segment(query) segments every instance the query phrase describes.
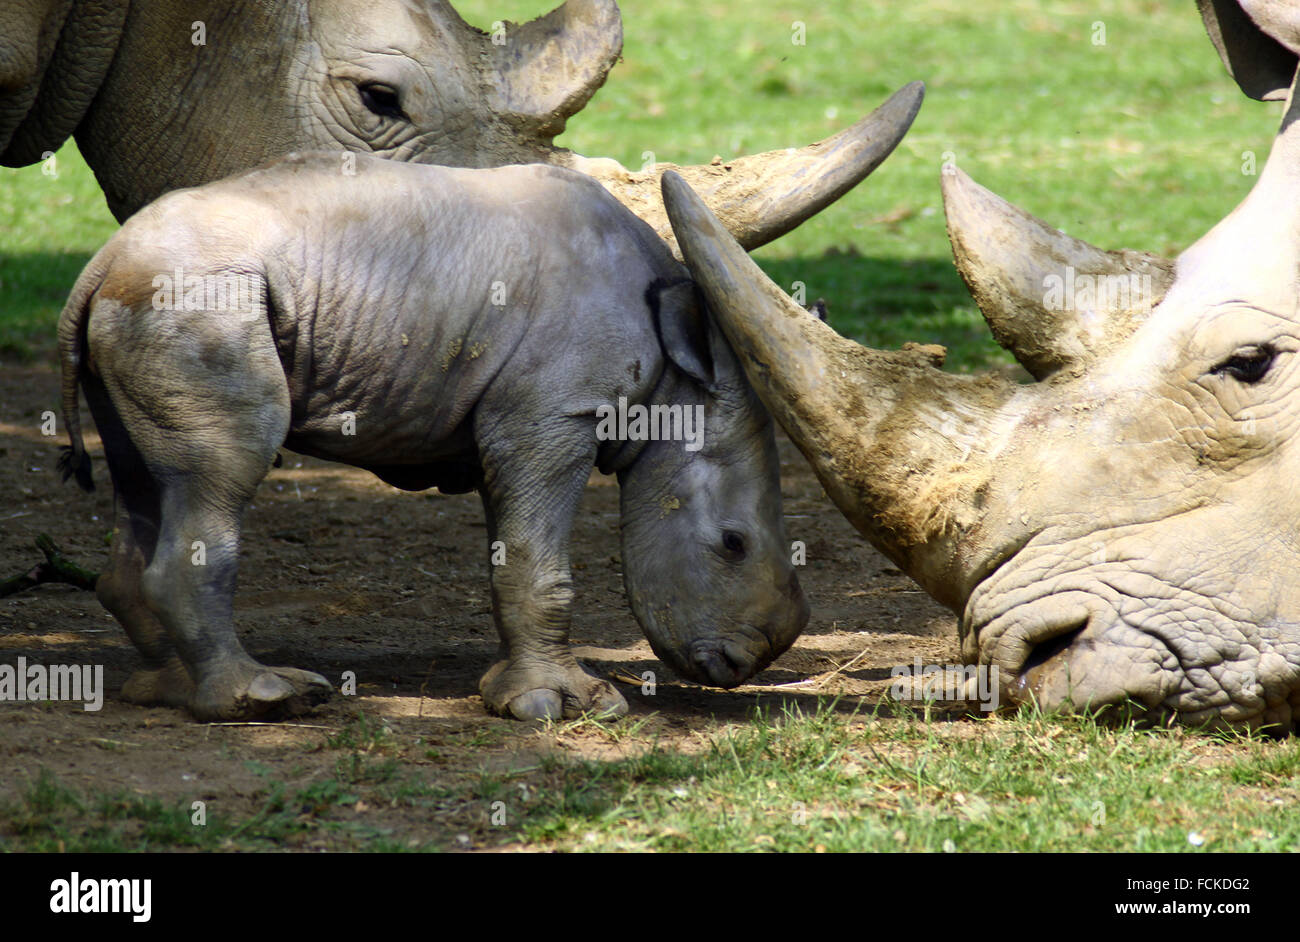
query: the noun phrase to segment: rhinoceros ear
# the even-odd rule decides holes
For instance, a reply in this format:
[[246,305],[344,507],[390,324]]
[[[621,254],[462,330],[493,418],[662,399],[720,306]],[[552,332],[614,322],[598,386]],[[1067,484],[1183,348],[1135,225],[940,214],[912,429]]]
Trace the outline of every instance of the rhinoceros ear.
[[[1247,96],[1260,100],[1285,100],[1297,67],[1297,55],[1279,40],[1279,36],[1268,33],[1247,14],[1237,0],[1198,0],[1198,6],[1210,39],[1220,55],[1226,69]],[[1268,10],[1262,9],[1260,14],[1268,14]]]
[[567,118],[577,113],[600,87],[621,53],[623,36],[620,12],[614,0],[569,0],[545,15],[511,30],[500,45],[495,38],[486,46],[492,111],[527,132],[549,141],[564,131]]
[[658,279],[649,286],[646,296],[662,346],[668,358],[683,372],[705,386],[711,386],[715,380],[714,358],[711,347],[709,325],[705,308],[696,283],[688,278],[675,281]]

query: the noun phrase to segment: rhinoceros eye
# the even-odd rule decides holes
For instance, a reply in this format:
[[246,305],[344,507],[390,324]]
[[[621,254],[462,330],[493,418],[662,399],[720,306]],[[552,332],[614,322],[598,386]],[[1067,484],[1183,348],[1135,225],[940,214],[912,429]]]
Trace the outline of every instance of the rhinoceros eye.
[[406,115],[401,108],[398,93],[389,86],[378,83],[370,83],[358,87],[362,102],[368,110],[379,116],[405,119]]
[[1226,374],[1243,383],[1251,384],[1257,383],[1265,377],[1274,362],[1276,351],[1268,345],[1241,348],[1230,357],[1213,368],[1212,372],[1219,375]]
[[723,541],[724,555],[733,560],[739,560],[744,558],[746,551],[744,537],[739,533],[732,530],[728,530],[723,532]]

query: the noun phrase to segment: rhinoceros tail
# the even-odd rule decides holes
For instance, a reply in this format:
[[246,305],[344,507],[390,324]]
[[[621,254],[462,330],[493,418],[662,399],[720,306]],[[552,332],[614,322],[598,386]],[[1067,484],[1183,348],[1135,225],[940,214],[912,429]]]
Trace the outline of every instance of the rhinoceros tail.
[[79,415],[79,383],[85,360],[86,340],[86,327],[91,299],[102,283],[109,265],[102,249],[90,262],[79,277],[61,314],[58,325],[58,341],[61,369],[62,399],[62,412],[70,443],[63,448],[58,463],[64,481],[74,476],[81,489],[89,492],[94,490],[89,457],[86,453],[82,436]]

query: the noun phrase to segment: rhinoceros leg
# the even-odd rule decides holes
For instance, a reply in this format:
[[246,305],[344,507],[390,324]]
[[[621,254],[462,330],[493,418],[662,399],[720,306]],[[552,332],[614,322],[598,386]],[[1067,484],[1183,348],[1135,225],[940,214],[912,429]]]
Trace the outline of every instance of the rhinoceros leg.
[[627,702],[612,685],[585,672],[572,654],[568,638],[573,590],[569,561],[569,541],[572,521],[594,461],[592,426],[580,420],[563,420],[563,425],[520,421],[523,410],[497,424],[478,427],[484,474],[482,497],[488,524],[493,612],[501,640],[501,657],[480,680],[480,691],[486,706],[495,713],[523,719],[574,717],[588,711],[610,716],[627,713]]
[[141,577],[145,597],[165,625],[196,685],[188,706],[197,719],[211,721],[301,713],[329,696],[332,688],[324,678],[312,672],[263,665],[246,654],[235,633],[233,607],[241,516],[267,466],[254,476],[243,460],[226,465],[214,454],[210,471],[169,476],[160,487],[161,525],[154,556]]
[[195,718],[207,721],[298,714],[329,697],[331,685],[317,674],[290,668],[264,666],[249,656],[240,645],[234,629],[233,604],[239,537],[239,517],[247,498],[237,506],[211,499],[211,490],[219,483],[208,476],[190,475],[167,481],[161,489],[162,519],[155,554],[142,574],[142,589],[147,602],[159,614],[196,685],[188,705]]
[[186,707],[194,692],[193,683],[163,625],[146,603],[140,585],[141,576],[154,551],[159,523],[158,495],[145,465],[125,434],[100,383],[89,377],[83,383],[88,404],[104,444],[115,492],[115,527],[109,563],[94,586],[99,601],[121,624],[144,660],[144,665],[129,677],[121,692],[122,699],[136,704]]
[[[118,329],[112,347],[98,338],[115,330],[111,307],[102,324],[90,324],[91,351],[99,350],[101,378],[110,399],[110,414],[100,421],[111,439],[123,437],[138,458],[105,449],[115,481],[133,480],[122,496],[135,506],[130,537],[121,545],[123,567],[115,601],[124,600],[128,611],[138,598],[156,615],[195,685],[188,707],[199,720],[239,719],[301,712],[330,695],[331,685],[316,673],[261,665],[244,651],[234,631],[233,603],[242,515],[269,467],[289,423],[288,390],[264,321],[241,333],[237,325],[197,315],[161,336],[144,336],[149,355],[137,346],[137,334]],[[170,656],[151,622],[141,619],[128,626],[140,633],[147,659]],[[151,554],[145,551],[154,520],[157,526]],[[151,369],[138,368],[147,359]]]

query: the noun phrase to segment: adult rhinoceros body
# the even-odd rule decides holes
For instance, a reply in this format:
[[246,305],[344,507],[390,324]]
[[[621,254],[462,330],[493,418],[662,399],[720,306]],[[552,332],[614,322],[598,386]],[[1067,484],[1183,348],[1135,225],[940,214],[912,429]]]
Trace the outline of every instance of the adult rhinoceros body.
[[[0,9],[0,163],[15,167],[40,160],[73,134],[105,193],[110,210],[121,220],[170,189],[196,186],[258,166],[292,151],[333,150],[460,167],[486,167],[536,162],[574,168],[595,177],[668,241],[672,234],[659,201],[658,178],[669,163],[630,172],[611,159],[582,157],[552,142],[599,88],[622,51],[621,18],[615,0],[570,0],[545,16],[523,25],[503,24],[490,35],[468,25],[445,0],[186,0],[14,0]],[[882,109],[832,138],[801,150],[743,157],[718,165],[681,168],[746,246],[758,246],[785,233],[843,195],[883,160],[905,133],[920,104],[923,89],[916,83],[901,90]]]
[[[110,566],[96,590],[147,658],[123,691],[133,701],[183,703],[204,720],[302,708],[330,690],[317,674],[259,665],[241,649],[234,633],[232,605],[241,513],[281,446],[363,467],[404,488],[481,489],[491,540],[503,554],[490,573],[503,659],[483,678],[482,695],[492,710],[528,717],[626,709],[621,694],[581,670],[566,646],[571,598],[567,534],[592,465],[618,474],[622,490],[623,563],[630,603],[656,651],[681,674],[729,687],[762,668],[794,640],[809,615],[784,540],[772,424],[698,302],[693,285],[659,238],[587,176],[539,165],[472,171],[358,158],[354,176],[340,174],[336,155],[306,155],[198,189],[175,191],[131,218],[86,267],[60,322],[66,416],[73,444],[70,464],[84,484],[90,480],[77,420],[77,382],[81,382],[102,437],[121,512]],[[598,416],[621,401],[704,415],[691,440],[608,440]],[[192,565],[195,545],[204,547],[204,565]]]

